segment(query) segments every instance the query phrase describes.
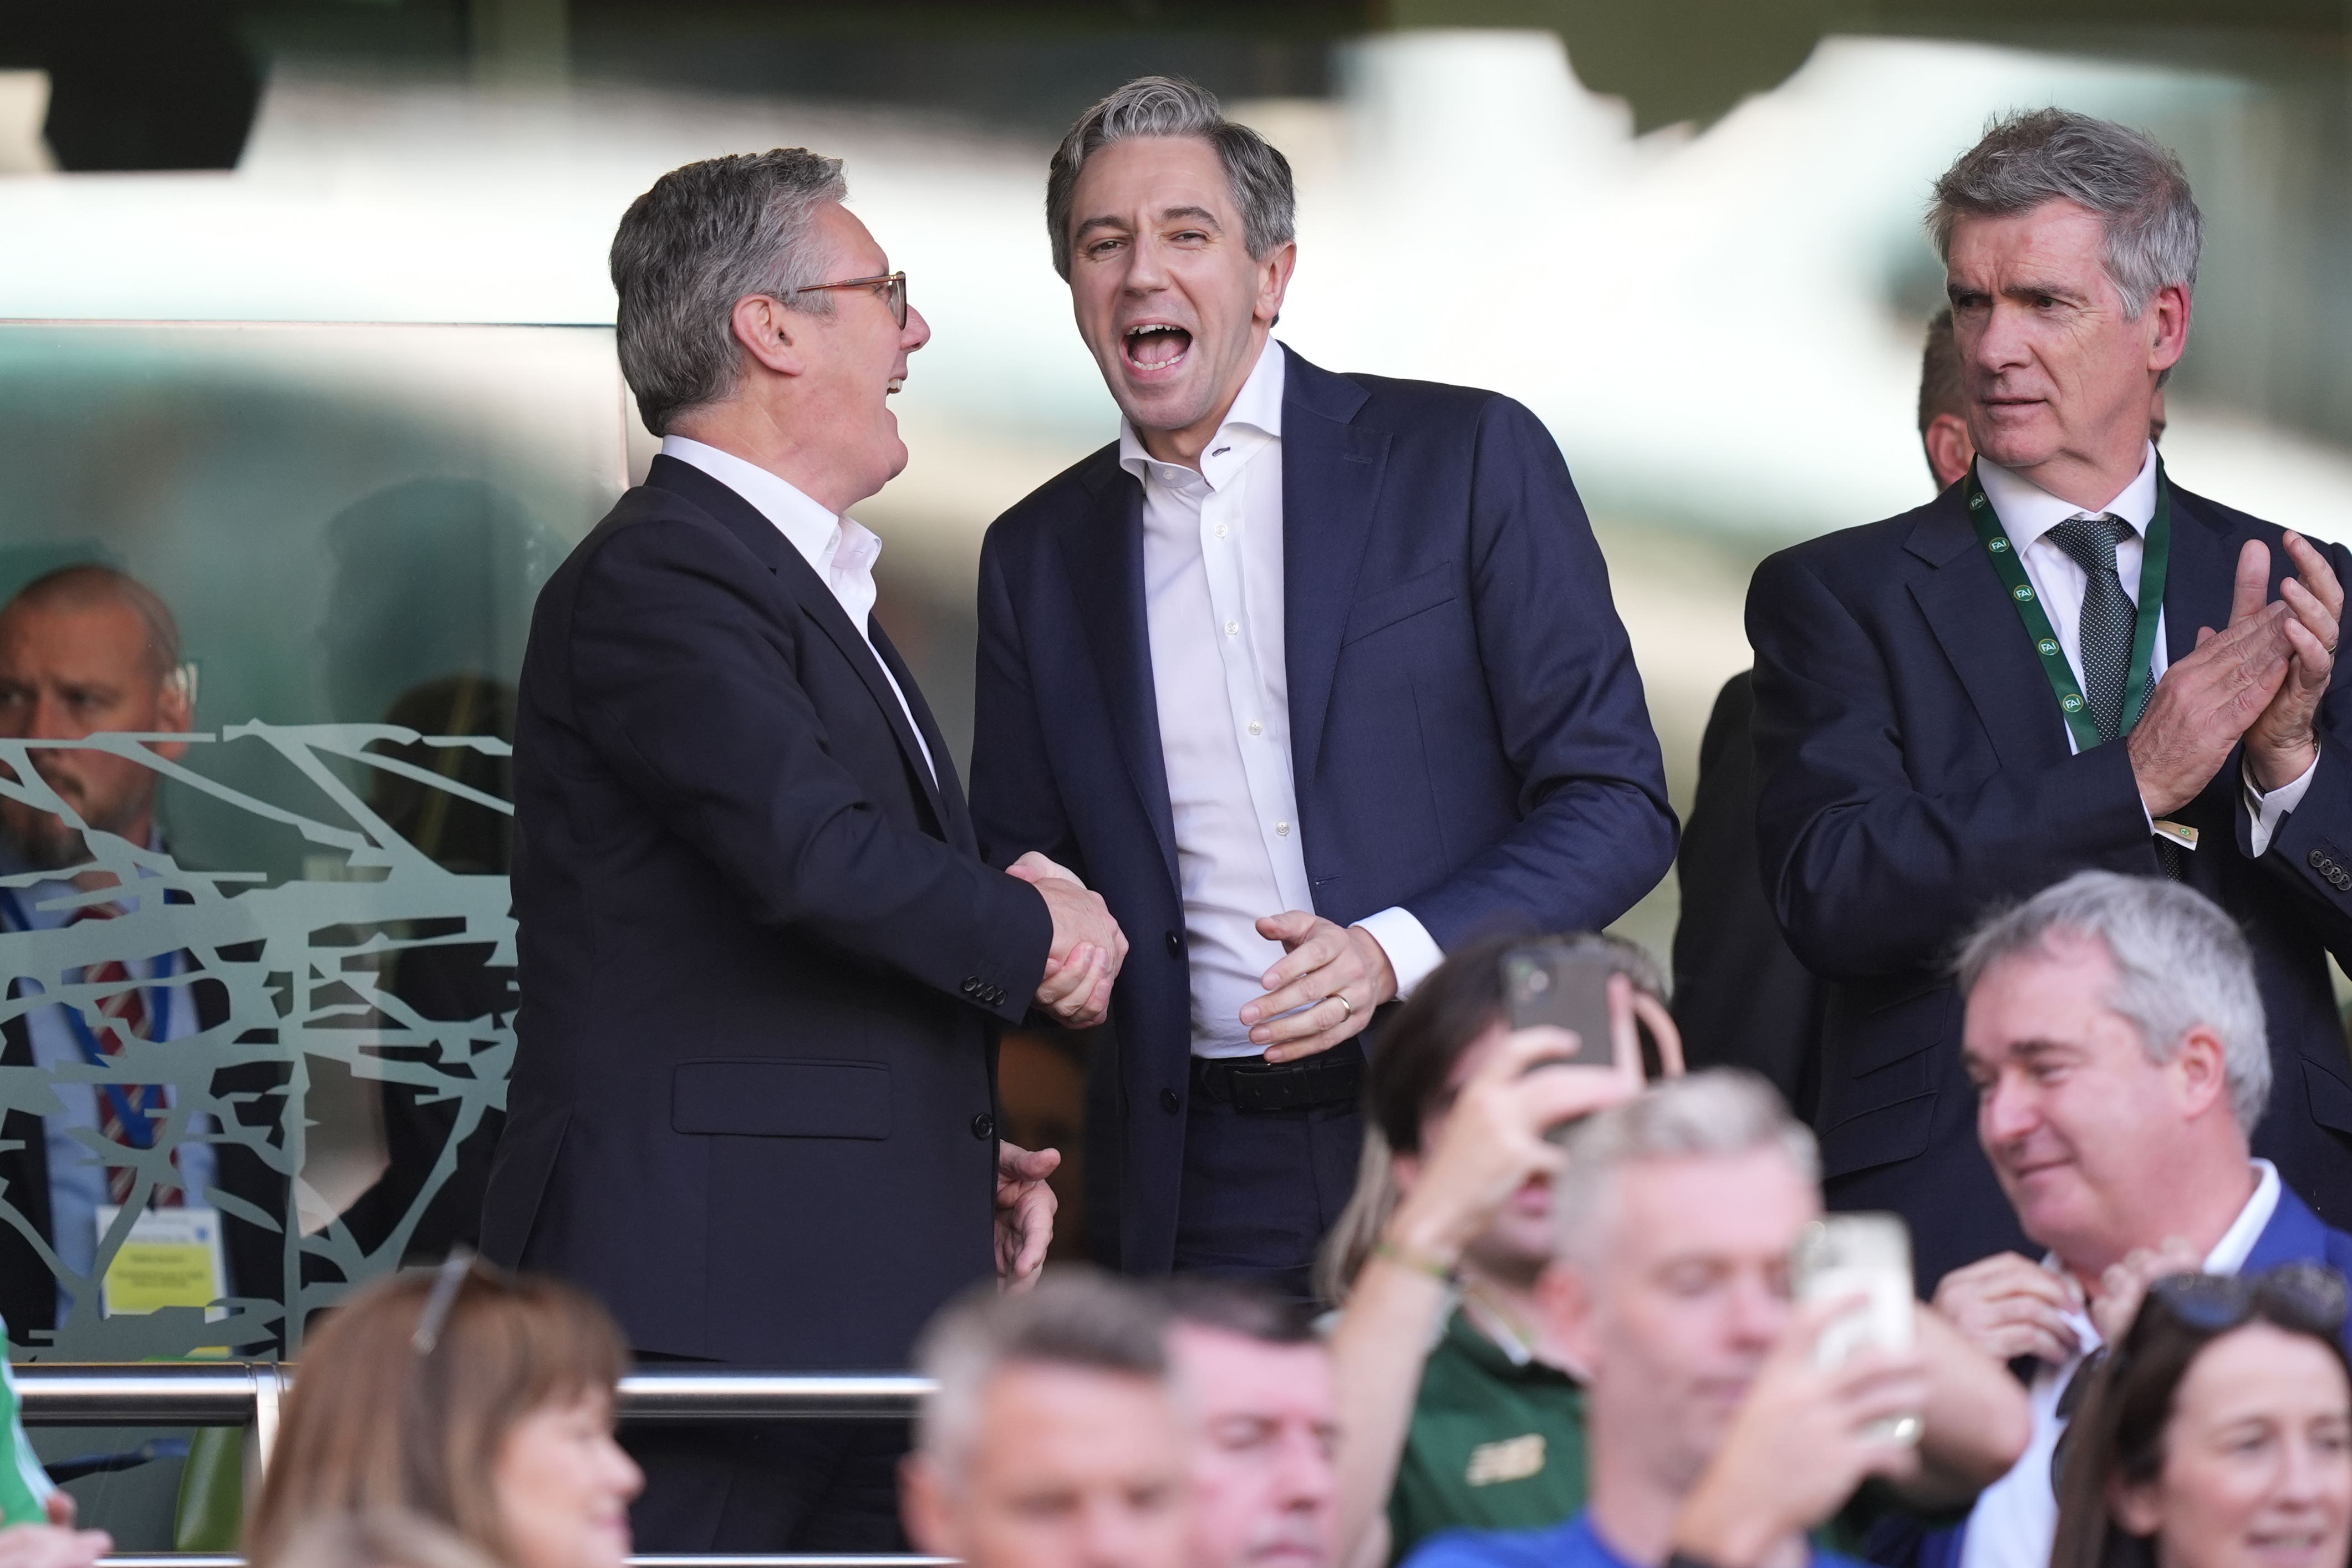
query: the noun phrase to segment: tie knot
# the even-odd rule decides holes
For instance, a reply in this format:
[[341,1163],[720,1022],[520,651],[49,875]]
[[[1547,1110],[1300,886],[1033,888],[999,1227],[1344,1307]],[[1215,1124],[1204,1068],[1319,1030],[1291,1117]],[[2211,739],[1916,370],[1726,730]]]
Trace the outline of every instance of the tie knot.
[[2116,517],[2105,515],[2074,517],[2049,529],[2048,536],[2086,572],[2095,575],[2116,572],[2116,552],[2119,542],[2134,531],[2130,524]]

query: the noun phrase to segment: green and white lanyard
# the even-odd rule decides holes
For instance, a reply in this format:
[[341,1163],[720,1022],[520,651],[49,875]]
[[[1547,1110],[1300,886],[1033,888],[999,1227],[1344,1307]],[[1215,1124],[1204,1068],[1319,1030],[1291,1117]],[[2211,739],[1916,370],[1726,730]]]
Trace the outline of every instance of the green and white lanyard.
[[[1972,464],[1966,479],[1966,499],[1974,528],[2036,648],[2078,751],[2088,752],[2103,742],[2072,666],[2021,563],[1981,486]],[[2152,688],[2152,658],[2167,578],[2169,538],[2169,490],[2160,458],[2156,468],[2156,509],[2145,536],[2131,657],[2121,709],[2120,735],[2129,733],[2145,710]]]

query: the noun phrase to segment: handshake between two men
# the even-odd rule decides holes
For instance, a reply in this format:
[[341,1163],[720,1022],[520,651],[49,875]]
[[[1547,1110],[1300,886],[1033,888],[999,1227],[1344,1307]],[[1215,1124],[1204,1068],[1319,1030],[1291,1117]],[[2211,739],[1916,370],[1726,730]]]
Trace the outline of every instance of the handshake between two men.
[[[1398,994],[1398,978],[1378,939],[1360,926],[1344,926],[1310,912],[1294,910],[1259,918],[1257,934],[1282,945],[1286,955],[1259,978],[1265,992],[1242,1008],[1238,1017],[1270,1064],[1285,1063],[1327,1050],[1366,1028],[1375,1009]],[[1114,984],[1129,951],[1129,942],[1103,900],[1069,869],[1032,850],[1009,866],[1008,873],[1034,885],[1045,900],[1054,926],[1047,966],[1034,1002],[1067,1028],[1090,1028],[1107,1019]]]

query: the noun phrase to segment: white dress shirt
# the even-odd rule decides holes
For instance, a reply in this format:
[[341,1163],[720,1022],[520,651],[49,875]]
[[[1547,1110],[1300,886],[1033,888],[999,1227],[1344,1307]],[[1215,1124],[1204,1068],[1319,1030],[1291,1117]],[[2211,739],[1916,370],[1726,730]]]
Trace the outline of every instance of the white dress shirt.
[[[2033,1429],[2029,1446],[2010,1472],[1981,1493],[1967,1521],[1959,1568],[2048,1568],[2055,1534],[2057,1506],[2051,1477],[2052,1458],[2063,1427],[2056,1409],[2067,1384],[2103,1342],[2086,1313],[2069,1316],[2081,1349],[2063,1365],[2040,1364],[2029,1391]],[[2258,1184],[2242,1210],[2204,1261],[2204,1273],[2235,1276],[2275,1213],[2281,1191],[2281,1179],[2270,1161],[2253,1160]],[[2047,1258],[2044,1266],[2057,1268],[2055,1258]]]
[[[2074,518],[2111,515],[2128,524],[2133,531],[2116,542],[2116,567],[2125,593],[2137,605],[2147,530],[2153,520],[2157,500],[2157,453],[2149,444],[2140,471],[2122,491],[2104,507],[2088,510],[2053,495],[2013,472],[1979,457],[1976,469],[1989,502],[2013,545],[2075,676],[2081,681],[2079,621],[2088,580],[2084,569],[2048,535],[2057,524]],[[2241,775],[2252,823],[2252,850],[2256,858],[2265,852],[2279,823],[2305,797],[2317,759],[2301,777],[2266,795],[2255,787],[2250,775]],[[2159,608],[2150,673],[2151,688],[2169,667],[2164,612]],[[2071,726],[2065,727],[2070,749],[2078,751]]]
[[[1142,483],[1144,595],[1160,732],[1179,862],[1190,963],[1192,1052],[1207,1058],[1259,1055],[1239,1016],[1285,949],[1256,932],[1256,920],[1288,910],[1313,910],[1293,780],[1284,637],[1282,405],[1286,369],[1283,349],[1270,339],[1196,469],[1150,458],[1132,426],[1122,420],[1119,462]],[[1444,956],[1421,922],[1402,908],[1390,908],[1357,922],[1379,942],[1405,995]]]
[[881,550],[880,539],[852,519],[835,516],[778,475],[733,455],[684,437],[665,436],[660,453],[695,467],[730,489],[762,514],[796,550],[826,585],[869,648],[905,715],[933,782],[937,784],[936,765],[902,689],[874,646],[869,621],[877,592],[872,572]]

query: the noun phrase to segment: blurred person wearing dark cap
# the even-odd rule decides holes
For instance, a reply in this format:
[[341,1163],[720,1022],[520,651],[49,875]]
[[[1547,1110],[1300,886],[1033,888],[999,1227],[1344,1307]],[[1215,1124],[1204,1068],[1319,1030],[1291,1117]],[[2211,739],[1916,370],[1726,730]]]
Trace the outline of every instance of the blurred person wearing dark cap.
[[1938,179],[1928,225],[1945,263],[1975,466],[1926,507],[1783,550],[1759,567],[1748,600],[1748,629],[1757,653],[1755,742],[1763,884],[1794,952],[1830,985],[1817,1119],[1832,1206],[1900,1211],[1912,1224],[1921,1283],[2024,1241],[1979,1142],[1948,955],[1981,912],[2087,868],[2179,879],[2219,901],[2254,943],[2281,1094],[2254,1142],[2325,1219],[2352,1217],[2352,1084],[2327,961],[2352,942],[2352,700],[2335,677],[2342,581],[2352,557],[2173,485],[2149,440],[2158,389],[2186,351],[2203,225],[2179,160],[2143,132],[2054,108],[2000,119]]
[[[667,174],[624,215],[611,251],[621,368],[662,453],[541,592],[520,682],[515,742],[520,1008],[507,1121],[494,1157],[480,1229],[486,1256],[580,1281],[614,1310],[638,1356],[741,1366],[874,1370],[901,1365],[922,1322],[972,1280],[1029,1281],[1051,1240],[1053,1152],[1022,1151],[996,1137],[994,1031],[1042,1005],[1070,1025],[1099,1019],[1125,946],[1101,900],[1038,861],[1004,872],[982,863],[947,745],[908,669],[872,614],[878,540],[846,513],[894,479],[908,460],[889,404],[930,331],[878,243],[847,209],[839,162],[794,148],[693,163]],[[649,1478],[636,1522],[647,1547],[663,1552],[889,1552],[901,1539],[891,1492],[898,1429],[860,1422],[649,1427],[629,1438]]]
[[[151,895],[126,889],[116,867],[167,848],[159,816],[160,769],[113,750],[58,745],[27,750],[38,789],[0,797],[0,930],[14,934],[96,932],[107,939],[100,954],[61,978],[102,992],[97,1002],[28,1007],[0,1025],[0,1067],[43,1068],[56,1110],[43,1116],[12,1107],[0,1121],[0,1177],[9,1204],[49,1250],[63,1278],[18,1226],[0,1226],[0,1310],[14,1339],[36,1343],[91,1292],[108,1210],[142,1200],[150,1211],[170,1208],[187,1245],[211,1248],[221,1296],[282,1296],[283,1233],[248,1216],[285,1215],[289,1184],[246,1142],[223,1136],[211,1113],[191,1114],[165,1166],[144,1157],[167,1141],[184,1084],[117,1082],[112,1062],[153,1042],[191,1040],[228,1019],[230,994],[191,951],[139,951]],[[0,611],[0,740],[74,742],[100,734],[184,733],[194,726],[194,683],[171,608],[145,584],[108,564],[63,566],[23,587]],[[270,1064],[243,1064],[210,1074],[211,1098],[253,1128],[268,1127],[283,1071]],[[149,741],[144,749],[166,764],[185,755],[186,742]]]
[[1333,1568],[1339,1560],[1337,1458],[1341,1436],[1332,1355],[1297,1304],[1256,1285],[1181,1275],[1160,1288],[1158,1298],[1170,1313],[1169,1347],[1172,1369],[1192,1426],[1190,1568]]
[[973,810],[992,858],[1041,852],[1098,887],[1140,947],[1114,991],[1123,1154],[1090,1214],[1116,1224],[1117,1264],[1128,1272],[1200,1271],[1258,1279],[1304,1297],[1317,1247],[1347,1199],[1358,1157],[1367,1030],[1454,947],[1494,927],[1600,929],[1619,917],[1667,870],[1676,833],[1643,689],[1583,507],[1553,438],[1528,408],[1493,392],[1321,370],[1272,338],[1297,259],[1293,175],[1284,156],[1193,84],[1154,76],[1129,82],[1080,116],[1050,163],[1046,188],[1050,253],[1120,417],[1119,436],[994,521],[982,550]]
[[1188,1555],[1190,1440],[1182,1401],[1171,1378],[1166,1310],[1140,1288],[1086,1268],[1056,1268],[1025,1295],[975,1290],[945,1310],[925,1331],[915,1356],[916,1370],[935,1381],[917,1416],[915,1448],[901,1469],[902,1502],[908,1533],[918,1551],[979,1568],[1203,1568]]

